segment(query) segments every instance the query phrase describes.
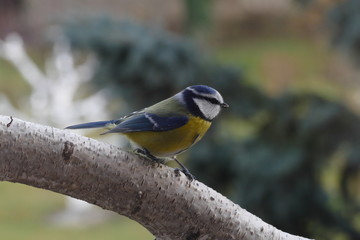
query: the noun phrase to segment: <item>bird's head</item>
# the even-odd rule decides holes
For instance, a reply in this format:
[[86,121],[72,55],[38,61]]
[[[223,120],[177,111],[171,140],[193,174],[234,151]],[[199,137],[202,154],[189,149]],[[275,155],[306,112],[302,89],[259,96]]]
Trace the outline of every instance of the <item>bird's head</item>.
[[230,106],[224,102],[223,98],[220,93],[216,90],[208,86],[202,85],[193,85],[195,86],[190,86],[185,89],[178,94],[182,101],[186,106],[191,114],[198,116],[211,122],[220,112],[221,108],[226,108]]

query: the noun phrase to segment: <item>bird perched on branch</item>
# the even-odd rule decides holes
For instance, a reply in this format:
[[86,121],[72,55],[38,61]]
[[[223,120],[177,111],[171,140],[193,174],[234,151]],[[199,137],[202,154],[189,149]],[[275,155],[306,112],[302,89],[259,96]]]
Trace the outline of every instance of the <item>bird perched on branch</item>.
[[185,151],[199,141],[204,135],[210,126],[213,120],[219,113],[221,109],[229,107],[224,101],[219,92],[212,88],[204,85],[196,85],[187,87],[182,91],[171,97],[142,110],[134,112],[128,115],[116,120],[93,122],[74,125],[67,127],[67,129],[98,128],[105,128],[109,130],[101,134],[116,133],[120,133],[124,135],[139,148],[134,151],[139,154],[144,155],[154,161],[163,163],[169,160],[174,160],[182,167],[181,171],[191,180],[194,178],[187,168],[176,159],[176,155]]

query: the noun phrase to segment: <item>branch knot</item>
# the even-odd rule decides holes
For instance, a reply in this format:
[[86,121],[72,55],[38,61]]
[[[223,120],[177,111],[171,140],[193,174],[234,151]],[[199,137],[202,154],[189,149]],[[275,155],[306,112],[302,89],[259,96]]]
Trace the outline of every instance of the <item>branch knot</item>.
[[75,144],[69,141],[66,141],[64,144],[64,148],[62,152],[62,156],[64,161],[66,162],[64,163],[69,163],[70,157],[72,156],[75,146]]

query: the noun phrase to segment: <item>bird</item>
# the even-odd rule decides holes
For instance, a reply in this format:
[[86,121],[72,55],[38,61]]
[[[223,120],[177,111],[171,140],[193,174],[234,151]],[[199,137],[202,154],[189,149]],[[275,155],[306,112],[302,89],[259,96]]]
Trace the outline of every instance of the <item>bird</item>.
[[223,98],[219,92],[213,88],[205,85],[195,85],[188,87],[176,94],[151,106],[145,108],[139,111],[136,111],[119,119],[78,124],[66,127],[66,129],[103,128],[108,130],[101,134],[118,133],[126,136],[135,146],[135,151],[137,154],[144,155],[154,161],[160,163],[164,163],[170,160],[175,160],[181,168],[176,170],[181,171],[191,180],[196,179],[185,166],[177,160],[176,155],[185,151],[201,140],[211,125],[213,120],[220,112],[222,108],[229,108],[228,104],[224,102]]

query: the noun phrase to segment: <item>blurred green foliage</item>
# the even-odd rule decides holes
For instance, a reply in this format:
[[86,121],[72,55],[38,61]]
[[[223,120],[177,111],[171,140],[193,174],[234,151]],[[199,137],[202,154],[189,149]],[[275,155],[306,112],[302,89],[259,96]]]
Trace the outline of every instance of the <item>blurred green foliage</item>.
[[355,61],[358,65],[360,62],[360,1],[356,0],[348,0],[346,1],[341,1],[330,9],[328,16],[329,24],[332,30],[333,42],[347,52]]
[[185,0],[184,3],[185,3],[186,13],[186,30],[190,33],[194,32],[196,30],[209,26],[211,23],[211,13],[213,2],[212,0],[199,0],[195,1],[191,0]]
[[[0,72],[1,78],[3,81],[0,80],[0,93],[4,94],[9,97],[9,100],[12,100],[12,105],[13,103],[16,107],[19,103],[20,104],[17,100],[22,99],[23,96],[28,94],[28,89],[24,88],[18,88],[18,86],[22,84],[22,80],[20,75],[14,68],[10,63],[4,60],[0,59]],[[18,91],[14,91],[15,88]]]
[[[353,183],[360,166],[360,162],[357,144],[360,140],[359,118],[341,103],[330,101],[314,95],[300,94],[287,94],[272,99],[263,92],[245,81],[243,73],[239,70],[219,64],[206,58],[197,45],[182,38],[157,29],[147,29],[130,22],[119,22],[103,18],[86,20],[65,24],[65,33],[75,48],[95,53],[99,62],[94,84],[113,89],[113,98],[123,98],[129,105],[127,111],[135,110],[152,104],[177,92],[187,86],[197,84],[207,84],[219,90],[232,108],[221,114],[222,123],[218,120],[201,143],[188,152],[188,156],[191,160],[188,165],[192,172],[202,181],[228,196],[250,211],[284,231],[307,236],[315,234],[326,239],[334,233],[342,233],[353,239],[359,239],[360,235],[354,226],[359,207],[354,194],[348,187]],[[327,190],[322,178],[323,170],[329,166],[332,160],[340,151],[344,163],[337,171],[341,182],[339,194]],[[251,135],[241,138],[232,133],[234,124],[225,124],[235,122],[235,127],[240,129],[243,122],[250,122],[254,129]]]
[[196,45],[189,41],[180,37],[169,34],[160,29],[147,29],[131,22],[115,21],[105,18],[77,21],[66,25],[65,32],[74,47],[78,49],[94,51],[100,63],[96,70],[95,83],[103,87],[109,87],[113,89],[114,97],[122,96],[134,110],[138,109],[167,97],[190,85],[201,83],[211,85],[221,92],[225,92],[232,96],[229,100],[229,104],[233,102],[232,107],[240,114],[249,116],[253,114],[257,107],[267,104],[267,98],[257,89],[250,87],[241,80],[242,75],[240,70],[223,66],[207,60]]

